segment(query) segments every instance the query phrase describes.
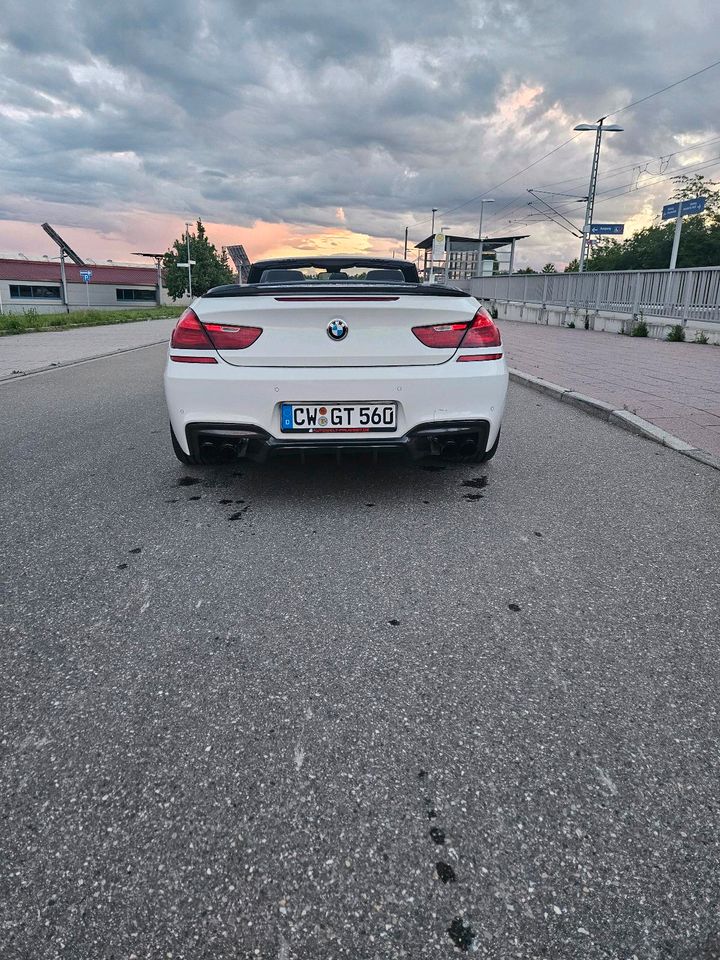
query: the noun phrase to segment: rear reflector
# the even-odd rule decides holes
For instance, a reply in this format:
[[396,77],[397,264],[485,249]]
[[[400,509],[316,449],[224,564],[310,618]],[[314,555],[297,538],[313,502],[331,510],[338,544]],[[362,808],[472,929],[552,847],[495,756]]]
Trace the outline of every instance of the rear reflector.
[[170,355],[170,360],[174,362],[193,363],[216,364],[217,360],[213,357],[209,356],[192,356]]
[[216,350],[229,350],[244,349],[252,345],[263,332],[262,328],[247,326],[239,326],[227,324],[205,323],[203,326]]
[[503,355],[502,353],[494,353],[492,354],[462,355],[457,358],[457,362],[480,361],[486,361],[502,359]]
[[187,309],[181,316],[172,334],[170,347],[180,349],[191,349],[212,350],[213,346],[193,309]]

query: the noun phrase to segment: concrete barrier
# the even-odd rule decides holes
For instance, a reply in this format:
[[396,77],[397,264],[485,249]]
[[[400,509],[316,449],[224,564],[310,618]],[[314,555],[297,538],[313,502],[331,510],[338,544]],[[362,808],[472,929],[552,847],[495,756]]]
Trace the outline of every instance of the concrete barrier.
[[[631,314],[589,309],[573,306],[548,305],[499,300],[484,301],[496,311],[500,320],[518,321],[541,325],[556,326],[574,326],[578,328],[629,335],[637,322],[643,319],[647,325],[649,337],[664,339],[678,320],[672,318],[635,316]],[[717,329],[717,324],[703,325],[702,321],[688,320],[684,326],[686,340],[692,341],[698,333],[704,333],[710,343],[720,344],[720,333]]]

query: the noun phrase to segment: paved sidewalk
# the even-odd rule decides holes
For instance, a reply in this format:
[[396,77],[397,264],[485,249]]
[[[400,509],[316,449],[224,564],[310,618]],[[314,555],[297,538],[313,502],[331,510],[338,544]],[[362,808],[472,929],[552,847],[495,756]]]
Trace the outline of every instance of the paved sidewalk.
[[29,373],[48,368],[53,365],[63,365],[81,360],[109,354],[168,340],[177,318],[167,318],[133,322],[124,324],[77,328],[59,331],[32,333],[0,337],[0,380],[15,376],[19,373]]
[[516,369],[629,411],[696,447],[720,457],[720,346],[677,343],[605,333],[500,320],[500,325],[509,365]]

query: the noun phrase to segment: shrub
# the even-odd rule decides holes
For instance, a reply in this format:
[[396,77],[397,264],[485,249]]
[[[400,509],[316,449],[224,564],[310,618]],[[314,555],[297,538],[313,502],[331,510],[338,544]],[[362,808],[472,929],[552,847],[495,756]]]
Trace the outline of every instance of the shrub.
[[698,331],[694,338],[694,342],[698,344],[708,344],[709,340],[704,331]]
[[676,324],[671,327],[666,339],[671,342],[681,342],[685,341],[685,332],[684,327],[680,324]]
[[644,319],[640,319],[633,327],[630,335],[633,337],[648,337],[648,326]]
[[576,326],[574,321],[570,321],[567,325],[568,328],[571,329],[575,329]]

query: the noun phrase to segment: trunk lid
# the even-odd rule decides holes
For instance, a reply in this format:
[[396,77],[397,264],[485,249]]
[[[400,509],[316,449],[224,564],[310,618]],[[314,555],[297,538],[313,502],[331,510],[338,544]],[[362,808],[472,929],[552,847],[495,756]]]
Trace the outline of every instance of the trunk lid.
[[[231,364],[241,366],[312,367],[337,367],[435,365],[448,361],[456,352],[456,348],[444,349],[430,348],[422,344],[412,332],[413,326],[470,322],[479,306],[470,296],[410,295],[401,293],[353,294],[313,294],[289,290],[260,296],[201,298],[192,305],[201,322],[261,327],[263,332],[256,342],[243,350],[219,350],[222,359]],[[328,334],[331,324],[335,335],[345,333],[337,339]]]

